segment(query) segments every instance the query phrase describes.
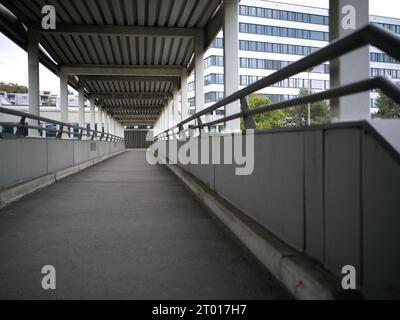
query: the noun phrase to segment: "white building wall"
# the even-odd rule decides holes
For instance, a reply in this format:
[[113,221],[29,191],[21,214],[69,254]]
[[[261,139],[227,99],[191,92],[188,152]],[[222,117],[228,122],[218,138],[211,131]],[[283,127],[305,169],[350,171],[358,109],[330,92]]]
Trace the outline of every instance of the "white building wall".
[[[283,20],[262,18],[251,16],[244,16],[239,14],[239,23],[257,24],[262,25],[308,30],[315,31],[329,32],[329,26],[325,25]],[[299,13],[305,13],[324,16],[328,16],[328,9],[295,5],[270,1],[258,0],[241,0],[239,5],[294,12]],[[264,35],[244,33],[239,33],[239,40],[243,40],[272,43],[292,45],[307,46],[321,48],[327,45],[328,41],[322,41]],[[294,62],[304,57],[300,55],[250,51],[245,51],[239,50],[239,58],[249,58],[275,60]],[[259,93],[270,95],[298,95],[299,88],[270,87],[262,90]],[[277,71],[271,70],[240,68],[238,73],[242,76],[246,75],[251,76],[258,76],[265,77]],[[398,78],[393,78],[394,81],[400,81],[400,64],[376,62],[371,61],[371,68],[390,69],[399,70],[398,74]],[[375,16],[371,16],[370,21],[373,23],[383,23],[396,25],[400,26],[400,19]],[[212,66],[205,68],[204,76],[206,77],[211,74],[223,74],[224,70],[222,66]],[[330,77],[329,74],[310,72],[310,80],[329,81]],[[205,94],[216,91],[220,92],[224,92],[224,86],[220,84],[212,84],[205,86]],[[205,55],[205,59],[214,56],[223,56],[223,48],[210,48]],[[308,73],[304,72],[292,78],[308,79]],[[371,52],[382,53],[377,48],[371,48]],[[378,93],[372,92],[371,99],[376,99]],[[194,97],[194,91],[189,91],[189,99]],[[194,82],[194,77],[190,75],[188,83]],[[215,116],[208,116],[209,121],[215,119]],[[223,35],[221,31],[216,38],[222,38]],[[205,104],[206,107],[211,106],[214,102]],[[371,108],[372,112],[376,112],[377,108]]]

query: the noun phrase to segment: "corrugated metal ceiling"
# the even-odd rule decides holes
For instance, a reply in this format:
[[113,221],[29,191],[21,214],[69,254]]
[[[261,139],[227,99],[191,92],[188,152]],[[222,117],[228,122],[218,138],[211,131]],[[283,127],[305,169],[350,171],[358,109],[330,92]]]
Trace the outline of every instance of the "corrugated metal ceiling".
[[[56,8],[58,25],[69,26],[79,25],[83,29],[95,26],[103,28],[107,26],[163,28],[186,28],[197,29],[204,28],[213,16],[222,0],[70,0],[0,0],[15,16],[27,26],[40,25],[42,17],[42,7],[46,5],[52,5]],[[80,32],[47,33],[42,33],[40,42],[43,47],[59,65],[90,66],[94,65],[101,66],[174,66],[187,67],[194,52],[194,39],[188,36],[172,35],[165,36],[154,34],[137,35],[133,32],[117,34],[109,34],[105,32]],[[86,81],[86,88],[89,93],[121,93],[142,92],[163,93],[172,91],[172,83],[159,81],[135,81],[130,81],[111,80],[107,81]],[[162,99],[113,98],[107,99],[103,98],[99,100],[106,108],[113,108],[122,114],[129,114],[129,109],[136,110],[132,113],[140,118],[140,112],[133,108],[137,106],[153,107],[157,110],[166,102]],[[143,116],[148,116],[143,108]]]

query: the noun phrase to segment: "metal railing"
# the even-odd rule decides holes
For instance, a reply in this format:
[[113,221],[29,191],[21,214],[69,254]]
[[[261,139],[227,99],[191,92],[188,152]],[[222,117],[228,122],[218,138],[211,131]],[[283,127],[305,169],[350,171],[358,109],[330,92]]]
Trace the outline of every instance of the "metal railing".
[[[108,133],[102,131],[98,131],[70,124],[26,113],[2,107],[0,107],[0,113],[7,114],[13,116],[20,117],[20,121],[16,123],[0,123],[0,126],[6,126],[16,128],[16,132],[13,134],[17,137],[23,137],[26,129],[31,129],[54,133],[57,139],[63,139],[63,135],[72,136],[79,140],[95,140],[113,142],[123,142],[124,138]],[[38,125],[31,125],[27,123],[27,120],[31,120],[38,121],[38,124],[43,123],[55,125],[57,128],[49,128]]]
[[[216,124],[223,123],[239,118],[244,118],[245,129],[257,129],[252,116],[274,110],[284,109],[296,106],[323,100],[338,98],[349,95],[375,89],[380,89],[389,97],[400,105],[400,88],[391,81],[383,77],[378,77],[361,81],[340,87],[294,99],[260,107],[250,110],[247,104],[247,96],[260,90],[275,84],[290,77],[306,71],[313,67],[335,59],[343,55],[358,49],[366,45],[371,45],[394,57],[395,59],[400,60],[400,37],[395,34],[375,25],[370,24],[357,31],[345,37],[332,42],[325,47],[246,87],[225,98],[211,106],[186,119],[174,126],[162,132],[155,137],[155,140],[164,139],[168,139],[172,135],[183,132],[184,125],[196,120],[197,124],[190,127],[192,129],[202,129]],[[241,107],[241,112],[213,121],[206,123],[202,123],[201,117],[210,113],[220,108],[228,105],[240,99]]]

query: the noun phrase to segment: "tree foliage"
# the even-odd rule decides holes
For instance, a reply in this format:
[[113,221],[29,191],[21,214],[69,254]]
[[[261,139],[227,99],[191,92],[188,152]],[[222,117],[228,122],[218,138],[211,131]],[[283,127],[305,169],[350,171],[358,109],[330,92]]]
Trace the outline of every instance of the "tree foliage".
[[[311,125],[327,123],[331,122],[330,121],[330,109],[326,101],[320,101],[311,103]],[[292,126],[303,126],[307,125],[308,121],[308,104],[292,107],[288,111],[290,122]],[[301,88],[299,92],[299,96],[302,97],[312,94],[312,90],[305,88]]]
[[[279,110],[270,111],[265,113],[258,114],[252,117],[254,120],[258,129],[269,129],[281,127],[285,125],[285,119],[287,115],[285,111]],[[271,100],[267,97],[262,96],[255,94],[251,94],[248,100],[248,104],[250,109],[255,109],[260,106],[271,105]]]
[[10,83],[0,82],[0,91],[5,91],[8,93],[28,93],[28,87],[14,83]]
[[376,113],[376,117],[385,119],[400,118],[400,105],[396,104],[392,99],[388,97],[380,90],[378,90],[379,95],[377,99],[377,106],[379,110],[377,114]]

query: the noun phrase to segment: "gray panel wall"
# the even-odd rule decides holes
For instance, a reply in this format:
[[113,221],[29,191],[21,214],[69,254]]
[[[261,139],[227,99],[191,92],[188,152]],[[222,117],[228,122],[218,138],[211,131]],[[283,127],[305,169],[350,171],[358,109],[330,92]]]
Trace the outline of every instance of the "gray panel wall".
[[57,171],[74,165],[74,141],[67,141],[60,143],[60,141],[54,140],[48,140],[47,144],[48,148],[48,171],[51,172]]
[[120,143],[99,141],[56,140],[44,139],[0,139],[0,190],[32,179],[38,177],[76,165],[89,160],[124,149],[124,144]]
[[146,140],[146,136],[147,138],[148,131],[142,130],[134,130],[130,131],[125,131],[125,144],[126,148],[135,149],[146,149],[151,146],[151,142],[147,141]]
[[400,299],[400,260],[399,256],[400,234],[400,165],[375,139],[368,134],[364,134],[363,141],[363,183],[362,204],[363,208],[362,231],[362,285],[368,298],[393,298]]
[[[248,176],[237,176],[235,172],[236,164],[193,165],[181,166],[206,184],[221,196],[297,250],[320,262],[324,267],[340,278],[342,267],[346,265],[356,266],[358,288],[367,296],[372,298],[395,297],[400,298],[400,256],[396,247],[400,244],[400,204],[398,199],[400,187],[400,162],[372,136],[362,126],[348,127],[337,127],[329,126],[320,129],[285,132],[260,132],[255,135],[255,166],[253,174]],[[224,140],[222,138],[220,147],[221,163],[223,163]],[[219,139],[217,135],[210,139]]]
[[326,132],[325,137],[325,265],[336,274],[340,275],[342,267],[346,265],[352,265],[356,267],[358,275],[360,271],[361,225],[361,147],[361,129],[344,129],[340,130],[330,130]]
[[309,256],[319,261],[324,261],[324,196],[323,192],[324,174],[324,168],[323,164],[324,160],[324,132],[321,130],[315,131],[305,132],[304,149],[304,165],[305,211],[306,215],[305,220],[305,231],[306,237],[305,250]]

